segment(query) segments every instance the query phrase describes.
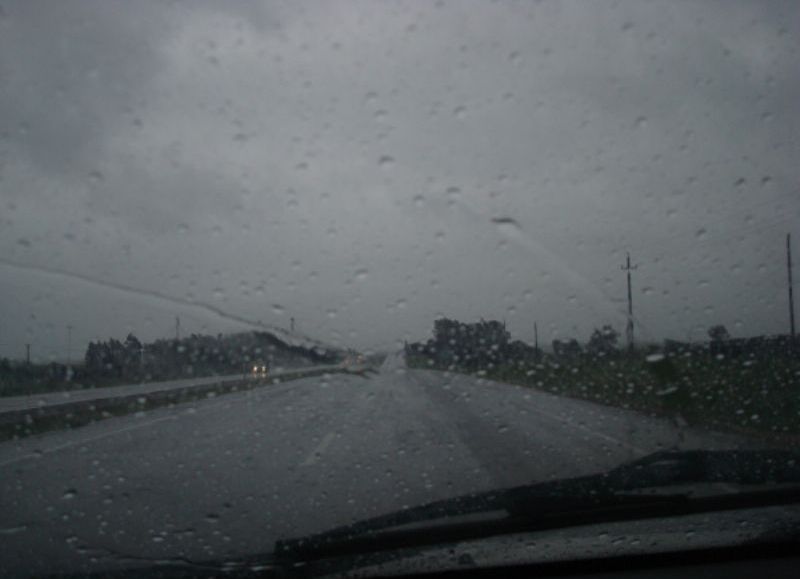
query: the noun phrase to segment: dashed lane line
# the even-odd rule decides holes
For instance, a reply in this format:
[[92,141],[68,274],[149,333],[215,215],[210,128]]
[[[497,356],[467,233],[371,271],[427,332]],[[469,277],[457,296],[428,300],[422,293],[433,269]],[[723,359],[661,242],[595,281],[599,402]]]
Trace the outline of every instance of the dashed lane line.
[[300,465],[304,467],[313,465],[320,459],[322,455],[334,439],[336,433],[330,432],[324,436],[320,442],[312,451]]

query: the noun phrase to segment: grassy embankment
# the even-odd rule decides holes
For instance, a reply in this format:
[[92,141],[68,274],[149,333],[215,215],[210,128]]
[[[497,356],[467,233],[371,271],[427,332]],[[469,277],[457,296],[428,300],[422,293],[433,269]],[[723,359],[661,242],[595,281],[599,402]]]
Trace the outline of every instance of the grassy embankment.
[[[800,358],[789,355],[776,355],[753,358],[714,358],[707,354],[683,355],[649,362],[643,354],[630,356],[622,355],[606,359],[580,357],[567,361],[545,356],[537,363],[508,363],[476,373],[488,379],[535,388],[552,393],[643,412],[655,416],[680,417],[689,424],[714,429],[748,433],[773,439],[800,442]],[[407,359],[409,367],[469,373],[458,367],[445,367],[426,357],[418,356]]]

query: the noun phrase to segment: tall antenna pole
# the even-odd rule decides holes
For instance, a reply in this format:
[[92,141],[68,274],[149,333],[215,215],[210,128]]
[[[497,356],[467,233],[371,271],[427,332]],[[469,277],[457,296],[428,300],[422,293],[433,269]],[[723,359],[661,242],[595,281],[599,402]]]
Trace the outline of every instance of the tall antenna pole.
[[30,359],[31,361],[30,354],[31,344],[29,343],[25,343],[26,349],[26,365],[30,366]]
[[794,310],[793,291],[792,265],[791,248],[791,234],[787,234],[786,244],[787,250],[787,260],[788,282],[789,307],[790,323],[790,334],[793,341],[794,341],[796,333],[795,332],[795,323]]
[[627,284],[628,312],[626,334],[629,352],[633,352],[634,348],[634,328],[633,315],[632,294],[631,271],[637,269],[639,266],[631,266],[630,254],[627,253],[626,265],[620,267],[621,269],[627,273]]
[[291,332],[294,333],[295,329],[295,318],[293,317],[292,316],[290,320],[291,326]]
[[538,330],[538,325],[535,321],[534,324],[534,330],[535,346],[535,350],[538,354],[539,349]]
[[176,342],[180,340],[180,320],[179,316],[176,316],[175,325],[175,336]]
[[67,330],[67,365],[71,365],[71,343],[72,325],[69,324],[66,326]]

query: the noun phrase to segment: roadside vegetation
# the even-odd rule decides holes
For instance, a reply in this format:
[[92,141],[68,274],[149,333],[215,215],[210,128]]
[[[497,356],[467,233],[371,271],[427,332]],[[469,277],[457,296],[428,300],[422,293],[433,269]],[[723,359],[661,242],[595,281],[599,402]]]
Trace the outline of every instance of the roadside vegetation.
[[710,330],[711,341],[701,344],[667,342],[631,352],[618,347],[618,334],[608,326],[596,330],[585,344],[572,340],[554,342],[552,351],[547,353],[518,341],[512,341],[500,322],[461,323],[451,320],[436,320],[433,339],[425,343],[408,344],[405,349],[408,367],[465,373],[563,395],[670,418],[680,423],[718,430],[736,431],[777,440],[800,441],[800,356],[797,349],[787,337],[767,337],[733,341],[720,325]]
[[246,332],[237,334],[212,336],[194,334],[178,340],[158,340],[152,343],[143,343],[131,333],[124,341],[112,339],[90,343],[82,360],[74,364],[55,363],[37,364],[0,359],[0,396],[34,395],[57,391],[69,391],[127,384],[219,375],[248,374],[254,364],[267,365],[272,368],[336,364],[340,359],[340,352],[305,346],[288,344],[269,332]]

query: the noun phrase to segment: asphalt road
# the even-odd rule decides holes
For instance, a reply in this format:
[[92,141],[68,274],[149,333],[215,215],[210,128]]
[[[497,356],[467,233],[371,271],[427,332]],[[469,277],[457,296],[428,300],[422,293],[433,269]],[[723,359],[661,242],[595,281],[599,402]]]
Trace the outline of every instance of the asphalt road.
[[115,566],[180,560],[224,559],[270,551],[276,539],[317,532],[367,517],[463,493],[601,471],[656,450],[672,447],[733,448],[740,442],[728,436],[679,429],[668,421],[512,386],[434,372],[405,370],[399,357],[391,357],[378,374],[362,377],[342,374],[307,379],[132,416],[111,419],[82,428],[0,444],[0,576],[39,576],[54,572],[99,570]]

